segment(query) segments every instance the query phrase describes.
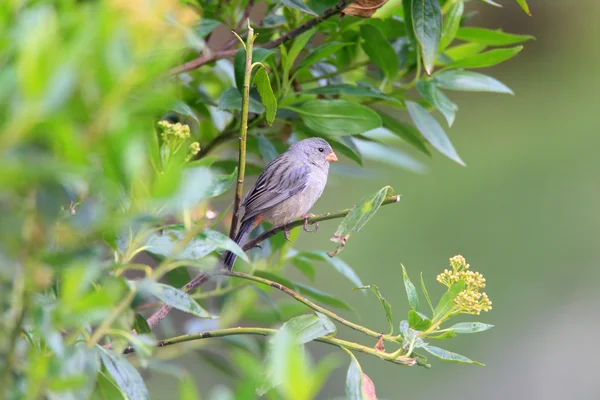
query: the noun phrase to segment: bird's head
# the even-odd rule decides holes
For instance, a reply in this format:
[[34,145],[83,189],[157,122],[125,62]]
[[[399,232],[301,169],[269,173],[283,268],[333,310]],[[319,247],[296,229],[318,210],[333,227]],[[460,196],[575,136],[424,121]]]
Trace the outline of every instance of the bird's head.
[[330,162],[337,162],[338,159],[332,148],[327,141],[321,138],[307,138],[309,139],[304,139],[295,143],[290,147],[289,151],[297,154],[299,157],[306,158],[308,162],[314,165],[328,167]]

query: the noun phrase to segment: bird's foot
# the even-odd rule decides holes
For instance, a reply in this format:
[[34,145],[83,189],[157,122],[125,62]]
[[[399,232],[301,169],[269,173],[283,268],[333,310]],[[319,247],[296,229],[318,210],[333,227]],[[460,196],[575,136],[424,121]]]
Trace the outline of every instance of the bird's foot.
[[315,232],[317,231],[319,226],[318,222],[316,223],[315,224],[315,228],[312,230],[311,231],[308,227],[308,219],[314,217],[315,215],[311,213],[312,214],[306,214],[301,217],[304,219],[304,223],[303,227],[304,231],[309,232]]
[[285,224],[283,225],[284,231],[284,235],[287,241],[293,241],[290,238],[290,231],[286,225]]

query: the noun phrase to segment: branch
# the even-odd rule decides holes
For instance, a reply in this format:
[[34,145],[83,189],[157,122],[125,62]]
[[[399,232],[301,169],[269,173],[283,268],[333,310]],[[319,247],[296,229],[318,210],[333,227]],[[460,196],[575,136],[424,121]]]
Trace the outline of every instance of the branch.
[[[351,4],[355,0],[340,0],[337,4],[324,11],[322,15],[314,18],[278,38],[267,43],[262,47],[266,48],[274,48],[296,37],[332,16],[340,13],[347,5]],[[208,63],[224,58],[234,56],[237,50],[233,49],[225,49],[223,50],[213,52],[207,55],[203,54],[196,58],[190,61],[171,69],[169,74],[174,75],[196,69]]]
[[[257,246],[258,244],[276,234],[284,230],[284,225],[282,225],[271,228],[270,230],[264,232],[255,238],[245,243],[242,247],[244,250],[248,250]],[[346,216],[353,208],[348,208],[343,210],[317,215],[308,219],[306,224],[312,225],[322,221],[333,219],[342,218]],[[304,219],[300,218],[288,223],[285,227],[287,229],[291,229],[298,226],[302,226],[304,223]],[[401,197],[398,195],[393,195],[387,197],[382,203],[382,205],[399,202]]]
[[[266,328],[249,328],[238,327],[232,328],[201,332],[202,333],[185,335],[157,341],[157,347],[163,347],[176,344],[197,340],[238,335],[252,335],[271,336],[276,334],[279,330]],[[381,359],[399,364],[410,366],[414,365],[418,359],[405,356],[398,356],[394,353],[389,353],[348,341],[330,337],[318,337],[315,341],[332,345],[342,348],[356,351],[372,355]],[[134,347],[130,346],[124,350],[124,354],[129,354],[135,352]]]

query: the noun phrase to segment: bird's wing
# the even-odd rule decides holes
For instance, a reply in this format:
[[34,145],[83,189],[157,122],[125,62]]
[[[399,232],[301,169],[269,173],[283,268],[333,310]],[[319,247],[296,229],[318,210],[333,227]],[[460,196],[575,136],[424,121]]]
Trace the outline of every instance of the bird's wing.
[[276,205],[286,200],[303,190],[306,186],[309,178],[310,169],[307,165],[294,166],[285,160],[275,159],[265,169],[247,195],[242,205],[245,209],[243,220],[247,220]]

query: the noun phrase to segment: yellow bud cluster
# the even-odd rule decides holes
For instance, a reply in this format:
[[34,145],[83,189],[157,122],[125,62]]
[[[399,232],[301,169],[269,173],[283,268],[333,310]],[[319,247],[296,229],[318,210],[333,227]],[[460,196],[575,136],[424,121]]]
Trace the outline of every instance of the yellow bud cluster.
[[191,134],[189,126],[184,124],[179,123],[171,123],[167,121],[160,121],[158,124],[163,130],[162,136],[163,140],[168,141],[172,138],[181,139],[185,139],[189,138]]
[[189,152],[190,154],[195,155],[199,153],[200,151],[200,146],[198,142],[194,142],[190,145]]
[[480,293],[479,290],[485,288],[487,282],[481,273],[468,270],[469,266],[463,256],[458,255],[450,258],[450,264],[452,270],[445,269],[442,273],[437,276],[437,281],[445,286],[450,287],[455,283],[461,280],[465,282],[465,288],[454,300],[459,307],[461,313],[474,314],[479,315],[481,311],[490,311],[492,303],[486,293]]

